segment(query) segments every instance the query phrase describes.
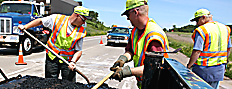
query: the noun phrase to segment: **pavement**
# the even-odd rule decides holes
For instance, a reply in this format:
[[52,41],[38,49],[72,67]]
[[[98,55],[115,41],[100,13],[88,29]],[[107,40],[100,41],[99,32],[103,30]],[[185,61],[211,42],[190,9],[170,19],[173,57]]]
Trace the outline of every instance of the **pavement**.
[[[189,60],[189,58],[185,55],[179,52],[176,54],[168,54],[171,56],[169,57],[175,59],[184,65],[188,65],[187,64]],[[224,76],[224,80],[222,81],[220,81],[219,89],[231,89],[232,87],[232,79],[228,78],[229,77]],[[170,47],[170,51],[174,51],[176,49],[174,49]]]

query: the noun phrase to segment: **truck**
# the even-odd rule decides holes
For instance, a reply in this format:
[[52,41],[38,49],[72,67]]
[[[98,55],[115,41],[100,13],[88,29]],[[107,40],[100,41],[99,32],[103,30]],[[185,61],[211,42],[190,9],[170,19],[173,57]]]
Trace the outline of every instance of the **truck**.
[[[35,47],[39,45],[39,43],[38,42],[34,40],[26,34],[25,35],[22,31],[18,29],[18,25],[24,25],[38,18],[44,17],[42,16],[45,15],[45,7],[43,2],[38,3],[29,1],[4,1],[1,3],[0,14],[0,46],[1,48],[6,47],[17,48],[17,52],[19,49],[20,44],[22,44],[22,47],[23,55],[27,54],[31,54],[32,52],[33,47]],[[44,43],[46,43],[48,39],[50,34],[50,30],[40,25],[41,26],[33,27],[26,30],[29,32],[38,39]]]
[[125,27],[119,27],[115,26],[117,27],[112,27],[112,30],[107,32],[107,45],[116,44],[127,44],[128,42],[129,37],[131,33],[132,29]]

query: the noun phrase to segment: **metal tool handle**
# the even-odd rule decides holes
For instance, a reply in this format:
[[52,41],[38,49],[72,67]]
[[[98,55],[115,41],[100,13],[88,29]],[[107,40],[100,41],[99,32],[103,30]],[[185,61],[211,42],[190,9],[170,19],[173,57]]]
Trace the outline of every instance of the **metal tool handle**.
[[[46,45],[40,41],[32,35],[27,31],[24,29],[23,28],[23,32],[24,32],[30,36],[31,37],[38,42],[47,49],[55,55],[57,56],[55,57],[57,57],[67,64],[70,65],[70,63],[62,57],[56,53]],[[88,84],[90,83],[87,77],[83,74],[76,68],[73,70],[76,70],[78,74],[79,74],[83,77],[84,77]]]

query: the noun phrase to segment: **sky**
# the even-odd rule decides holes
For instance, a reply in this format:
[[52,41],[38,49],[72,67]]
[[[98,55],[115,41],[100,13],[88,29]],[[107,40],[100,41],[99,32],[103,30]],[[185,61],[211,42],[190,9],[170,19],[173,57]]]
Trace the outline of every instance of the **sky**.
[[[194,25],[197,23],[188,21],[193,18],[194,14],[197,10],[202,8],[207,9],[210,11],[213,16],[213,20],[216,21],[220,22],[227,25],[232,25],[232,0],[148,0],[149,10],[149,12],[148,16],[156,21],[158,25],[159,25],[163,28],[172,29],[174,24],[177,27],[182,27],[190,24]],[[127,27],[131,25],[129,21],[126,18],[126,16],[121,16],[121,12],[122,14],[126,9],[126,0],[82,0],[83,4],[83,6],[89,9],[91,10],[89,11],[94,11],[99,13],[99,18],[98,16],[99,21],[104,22],[104,25],[110,27],[114,24],[118,26],[120,26]]]

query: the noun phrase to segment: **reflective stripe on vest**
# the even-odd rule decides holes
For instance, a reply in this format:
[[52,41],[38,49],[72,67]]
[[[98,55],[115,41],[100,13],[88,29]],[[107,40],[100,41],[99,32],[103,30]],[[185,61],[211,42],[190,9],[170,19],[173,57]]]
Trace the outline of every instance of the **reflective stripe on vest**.
[[200,35],[203,39],[204,43],[203,50],[200,55],[199,57],[195,63],[196,65],[207,66],[212,66],[219,65],[225,63],[227,63],[227,48],[229,40],[230,35],[230,29],[226,28],[228,27],[224,25],[217,22],[209,22],[195,29],[193,34],[192,37],[193,41],[195,41],[195,35],[196,31],[198,31]]
[[[143,34],[142,34],[140,38],[138,38],[138,29],[134,28],[132,31],[131,36],[132,47],[134,54],[133,59],[135,68],[136,67],[144,65],[143,62],[145,58],[145,53],[149,44],[152,40],[156,40],[160,42],[162,45],[162,49],[163,47],[164,52],[168,52],[169,49],[168,42],[166,35],[163,31],[162,28],[155,23],[152,19],[148,19],[150,20],[148,21],[145,29]],[[141,80],[142,82],[142,76],[136,76],[136,78],[138,82],[139,84]],[[164,54],[164,56],[168,58],[168,54],[166,54],[168,53]]]
[[[84,28],[82,27],[79,28],[75,27],[69,36],[65,35],[67,34],[67,29],[69,18],[69,16],[61,15],[57,15],[57,16],[54,23],[53,31],[47,43],[47,44],[52,50],[58,54],[58,53],[65,59],[69,61],[70,61],[74,54],[75,54],[75,50],[74,48],[77,41],[82,38],[86,36],[86,32]],[[47,50],[45,51],[47,52],[49,57],[53,60],[55,57],[52,53]]]

